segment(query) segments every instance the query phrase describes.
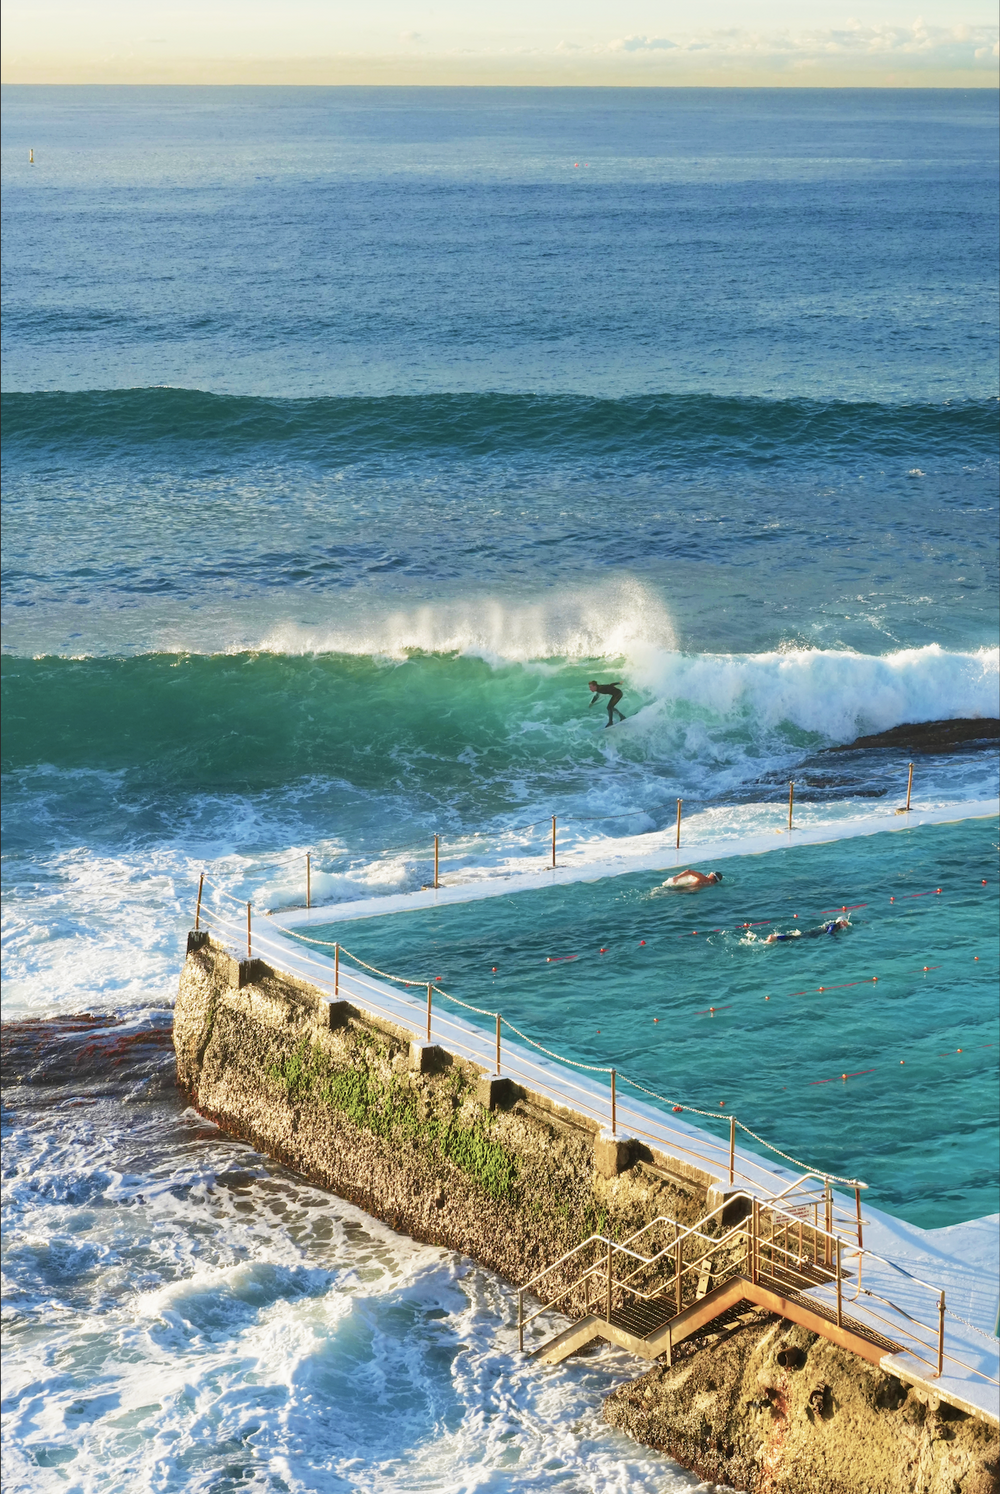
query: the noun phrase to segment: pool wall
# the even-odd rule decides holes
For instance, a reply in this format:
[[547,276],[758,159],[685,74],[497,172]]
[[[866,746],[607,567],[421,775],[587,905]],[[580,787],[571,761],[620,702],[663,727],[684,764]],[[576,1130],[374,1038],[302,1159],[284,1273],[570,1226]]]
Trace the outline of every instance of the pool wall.
[[[203,934],[191,936],[175,1009],[174,1032],[178,1084],[195,1108],[222,1128],[413,1238],[463,1253],[514,1283],[524,1282],[595,1230],[620,1240],[661,1213],[692,1225],[718,1197],[718,1180],[634,1145],[611,1145],[594,1120],[512,1082],[499,1092],[480,1068],[439,1048],[413,1042],[411,1033],[256,960],[238,961]],[[606,1415],[620,1429],[737,1489],[769,1489],[772,1494],[874,1490],[895,1494],[918,1487],[927,1494],[985,1494],[996,1487],[996,1430],[781,1319],[751,1314],[744,1326],[692,1341],[670,1370],[660,1366],[607,1399]],[[791,1389],[777,1359],[793,1335],[807,1366]],[[693,1425],[689,1393],[696,1385],[714,1393],[711,1407],[702,1395]],[[586,1305],[568,1296],[558,1307],[570,1319],[582,1316]]]
[[436,1047],[411,1044],[412,1033],[330,997],[257,961],[243,963],[244,985],[239,985],[240,965],[207,940],[189,953],[183,969],[173,1025],[178,1083],[200,1114],[415,1239],[463,1252],[513,1282],[524,1281],[597,1229],[623,1237],[661,1213],[693,1225],[704,1213],[711,1176],[673,1162],[608,1144],[593,1119],[558,1108],[547,1097],[510,1084],[493,1096],[479,1068]]

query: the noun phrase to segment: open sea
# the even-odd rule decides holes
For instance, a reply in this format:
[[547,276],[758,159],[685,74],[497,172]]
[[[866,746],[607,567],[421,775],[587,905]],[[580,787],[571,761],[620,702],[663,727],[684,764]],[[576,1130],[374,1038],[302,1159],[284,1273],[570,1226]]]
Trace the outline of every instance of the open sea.
[[[313,855],[315,896],[334,901],[416,889],[429,879],[432,835],[443,836],[445,874],[500,875],[542,851],[550,817],[596,863],[610,841],[670,825],[679,796],[703,840],[773,818],[792,777],[803,816],[822,824],[903,802],[906,750],[827,756],[824,750],[903,723],[998,714],[997,108],[990,92],[14,87],[3,90],[3,290],[4,1488],[15,1491],[184,1494],[555,1490],[567,1494],[674,1494],[698,1481],[600,1423],[600,1395],[636,1368],[612,1350],[544,1372],[517,1360],[507,1287],[463,1258],[409,1241],[225,1137],[180,1103],[172,1084],[171,1009],[199,871],[271,908],[301,897],[287,859]],[[713,914],[823,912],[828,888],[871,904],[849,936],[857,969],[932,947],[939,989],[833,1014],[885,1057],[975,1028],[984,1046],[967,1083],[923,1069],[920,1125],[908,1135],[901,1077],[883,1098],[882,1206],[934,1227],[985,1213],[994,1195],[996,1057],[986,1058],[988,982],[946,975],[977,952],[995,968],[996,824],[974,823],[759,857]],[[456,991],[475,1000],[490,939],[524,969],[550,947],[572,954],[590,932],[679,934],[643,879],[538,902],[526,924],[498,898],[470,936],[458,914],[413,925],[412,960],[452,956]],[[713,1031],[756,1119],[780,1145],[788,1112],[808,1145],[865,1149],[864,1114],[837,1091],[835,1133],[805,1091],[800,1105],[740,1003],[799,953],[719,938],[683,954],[691,995],[721,981],[734,1010]],[[916,759],[914,803],[953,806],[998,795],[997,753],[975,747]],[[594,986],[566,964],[552,1000],[534,971],[523,996],[535,1036],[557,1025],[584,1051]],[[597,1061],[658,1063],[621,978]],[[706,1084],[695,1011],[676,1007],[670,1081],[687,1096]],[[876,903],[890,883],[910,889],[953,887],[922,926]],[[795,1011],[816,1074],[846,1048]],[[626,720],[608,732],[589,679],[622,682]],[[406,959],[410,925],[394,921],[390,953]],[[358,951],[383,949],[372,923]]]

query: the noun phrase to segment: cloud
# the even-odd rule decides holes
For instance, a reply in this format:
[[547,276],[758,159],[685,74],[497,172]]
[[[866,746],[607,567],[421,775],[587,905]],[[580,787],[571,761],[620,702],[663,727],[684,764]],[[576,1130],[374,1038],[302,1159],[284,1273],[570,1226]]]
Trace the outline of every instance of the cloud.
[[1000,49],[996,27],[957,24],[952,27],[931,27],[919,17],[907,27],[886,24],[866,25],[853,18],[842,27],[763,32],[734,28],[675,35],[675,39],[632,35],[594,47],[595,53],[644,55],[670,51],[669,66],[682,69],[686,56],[697,53],[700,67],[710,60],[729,65],[737,63],[778,66],[817,64],[838,65],[905,65],[917,69],[953,70],[973,67],[996,58]]
[[678,44],[667,38],[653,38],[646,36],[633,35],[610,43],[608,50],[629,52],[666,50],[675,49]]

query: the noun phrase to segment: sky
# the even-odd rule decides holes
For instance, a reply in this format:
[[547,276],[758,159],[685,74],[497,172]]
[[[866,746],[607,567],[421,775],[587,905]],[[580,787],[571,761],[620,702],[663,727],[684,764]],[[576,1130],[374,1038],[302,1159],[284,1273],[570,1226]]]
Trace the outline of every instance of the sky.
[[841,8],[825,0],[710,0],[682,5],[669,0],[492,0],[267,0],[4,0],[2,76],[5,83],[179,83],[806,86],[998,86],[998,32],[996,6],[983,0],[936,0],[918,9],[902,0],[882,0],[873,8]]

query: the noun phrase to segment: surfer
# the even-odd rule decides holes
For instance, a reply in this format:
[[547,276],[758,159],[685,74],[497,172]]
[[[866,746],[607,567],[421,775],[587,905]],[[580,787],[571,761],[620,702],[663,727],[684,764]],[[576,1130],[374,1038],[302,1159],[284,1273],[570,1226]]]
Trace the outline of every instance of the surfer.
[[603,686],[593,680],[588,683],[588,688],[593,692],[590,707],[594,704],[599,696],[606,695],[610,697],[607,708],[608,712],[607,728],[614,724],[614,714],[618,715],[620,722],[626,718],[618,709],[618,703],[623,695],[619,682],[614,682]]
[[664,888],[697,889],[720,882],[723,878],[721,873],[711,872],[707,874],[703,874],[693,869],[688,869],[665,880],[662,885]]

